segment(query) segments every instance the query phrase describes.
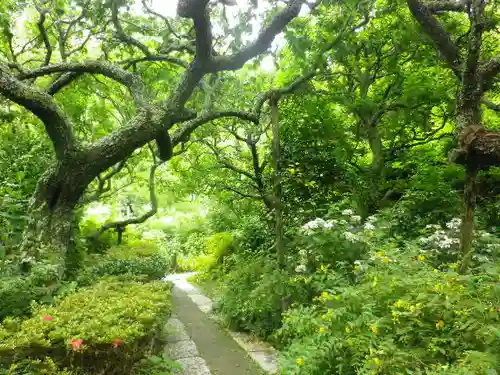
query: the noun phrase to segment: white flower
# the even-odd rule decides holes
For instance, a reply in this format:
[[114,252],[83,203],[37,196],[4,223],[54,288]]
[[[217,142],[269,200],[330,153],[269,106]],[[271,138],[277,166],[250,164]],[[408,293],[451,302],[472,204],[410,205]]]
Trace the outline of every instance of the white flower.
[[441,229],[441,226],[434,224],[429,224],[425,226],[425,229]]
[[302,273],[306,272],[306,266],[303,264],[301,264],[299,265],[295,268],[296,273],[297,272],[298,273]]
[[444,249],[448,249],[451,248],[452,244],[453,244],[453,240],[450,238],[446,238],[438,242],[437,244],[440,248]]
[[358,241],[359,241],[359,237],[354,234],[350,232],[344,232],[344,237],[350,242],[354,243]]
[[302,249],[300,250],[299,251],[299,255],[303,257],[307,256],[307,250],[303,249]]
[[377,220],[376,216],[372,215],[373,216],[369,216],[366,220],[368,221],[366,222],[373,223],[377,222],[378,218]]
[[481,237],[486,238],[491,236],[491,234],[487,232],[485,232],[481,234]]
[[364,229],[367,230],[374,230],[375,228],[375,226],[370,222],[366,222],[364,225]]
[[353,215],[351,218],[351,221],[355,223],[359,223],[361,220],[361,216],[357,215]]
[[446,226],[447,228],[452,229],[458,229],[460,227],[461,223],[461,219],[459,218],[455,218],[446,224]]
[[352,215],[354,213],[351,209],[347,209],[342,211],[342,215]]

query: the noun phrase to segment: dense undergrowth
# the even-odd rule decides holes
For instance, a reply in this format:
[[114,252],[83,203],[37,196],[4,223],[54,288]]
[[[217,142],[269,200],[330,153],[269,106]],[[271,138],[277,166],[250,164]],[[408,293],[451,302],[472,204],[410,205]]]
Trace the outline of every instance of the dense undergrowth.
[[113,239],[104,237],[99,246],[86,248],[77,273],[71,278],[61,281],[54,266],[38,265],[27,275],[20,274],[15,265],[9,265],[8,258],[3,263],[4,270],[11,270],[0,279],[1,312],[0,339],[0,374],[11,375],[72,374],[76,375],[95,374],[169,374],[177,366],[162,353],[165,335],[164,326],[171,312],[170,284],[160,281],[170,269],[170,264],[164,251],[152,242],[132,238],[127,243],[117,246],[112,244]]
[[412,238],[405,231],[395,230],[408,207],[407,202],[402,202],[398,215],[383,211],[362,221],[354,210],[334,205],[326,216],[302,223],[287,231],[287,267],[280,269],[272,252],[271,230],[248,217],[233,229],[232,241],[213,241],[222,237],[229,239],[229,233],[202,236],[198,234],[185,243],[190,246],[193,238],[198,238],[192,254],[184,263],[200,272],[195,280],[215,298],[217,311],[227,327],[252,333],[273,343],[281,352],[280,370],[282,374],[320,375],[441,374],[494,374],[500,371],[500,269],[498,261],[500,240],[495,231],[477,230],[472,271],[464,275],[458,273],[460,219],[451,218],[441,224],[422,224],[412,228]]

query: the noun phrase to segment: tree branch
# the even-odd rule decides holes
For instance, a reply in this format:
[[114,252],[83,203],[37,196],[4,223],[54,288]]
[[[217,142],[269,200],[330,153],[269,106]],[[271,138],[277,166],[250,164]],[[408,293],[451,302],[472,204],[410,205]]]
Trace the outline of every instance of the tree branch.
[[147,56],[150,56],[151,54],[148,48],[143,44],[134,38],[126,34],[121,25],[119,21],[118,14],[118,0],[112,0],[111,8],[112,12],[112,21],[115,28],[117,32],[117,36],[123,43],[137,47],[140,50]]
[[417,0],[407,0],[408,7],[416,20],[421,25],[425,32],[435,43],[439,51],[453,71],[457,77],[461,78],[461,69],[462,59],[458,48],[442,25],[433,15],[431,10],[425,5],[424,5]]
[[95,60],[89,60],[91,61],[68,63],[54,64],[20,74],[18,78],[22,80],[58,73],[65,73],[69,72],[78,73],[100,74],[112,79],[122,84],[128,88],[137,106],[142,106],[146,104],[146,90],[141,79],[136,75],[126,71],[116,65],[105,61]]
[[244,112],[228,111],[222,111],[224,112],[206,113],[192,120],[187,122],[177,129],[174,132],[171,137],[173,146],[188,140],[192,132],[193,132],[199,127],[204,124],[217,119],[228,117],[234,117],[239,118],[243,120],[252,122],[256,124],[260,121],[258,119],[253,113]]
[[0,94],[31,111],[36,116],[44,123],[46,130],[54,146],[55,151],[58,158],[62,158],[67,150],[72,150],[75,144],[75,139],[71,122],[49,94],[35,87],[26,85],[17,79],[9,75],[1,64],[0,67]]
[[209,68],[209,72],[213,72],[229,70],[236,70],[240,68],[249,60],[265,52],[270,47],[273,40],[293,19],[299,15],[304,0],[291,0],[285,8],[278,15],[274,17],[270,25],[262,30],[255,41],[234,55],[228,56],[218,56],[213,58]]
[[479,69],[482,80],[483,86],[483,91],[487,91],[492,87],[495,77],[500,74],[500,55],[499,55],[483,64]]
[[[53,50],[51,45],[47,31],[44,25],[46,18],[47,13],[51,10],[45,9],[41,9],[45,2],[46,1],[42,1],[42,6],[36,6],[37,9],[40,15],[37,24],[39,31],[46,49],[45,59],[43,65],[48,65],[50,62]],[[52,1],[51,9],[54,5]]]
[[112,229],[124,228],[129,225],[134,224],[139,224],[144,222],[148,219],[156,214],[158,209],[158,202],[156,194],[155,174],[158,167],[159,167],[165,162],[157,162],[156,157],[153,150],[153,159],[154,163],[150,169],[149,178],[149,186],[150,200],[151,208],[146,212],[140,216],[120,221],[113,222],[105,224],[101,227],[93,237],[96,239],[106,231]]
[[449,0],[436,0],[434,1],[430,1],[426,2],[426,6],[430,12],[434,13],[438,13],[446,11],[458,12],[462,12],[466,11],[463,1]]

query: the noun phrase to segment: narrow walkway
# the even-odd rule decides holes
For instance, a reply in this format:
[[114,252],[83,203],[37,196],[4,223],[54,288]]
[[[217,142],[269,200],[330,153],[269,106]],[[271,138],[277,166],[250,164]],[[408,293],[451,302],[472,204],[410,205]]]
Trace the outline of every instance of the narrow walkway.
[[227,332],[219,326],[211,313],[212,301],[186,280],[193,274],[181,274],[167,276],[165,280],[174,282],[173,295],[173,304],[174,314],[168,324],[169,335],[167,341],[166,350],[170,357],[182,365],[184,369],[181,375],[260,375],[267,372],[276,373],[276,359],[275,351],[270,347],[252,340],[247,336],[241,333]]

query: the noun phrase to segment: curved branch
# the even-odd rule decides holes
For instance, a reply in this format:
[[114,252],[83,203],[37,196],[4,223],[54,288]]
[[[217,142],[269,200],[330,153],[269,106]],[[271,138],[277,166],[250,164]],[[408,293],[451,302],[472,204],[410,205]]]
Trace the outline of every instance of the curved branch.
[[54,95],[67,86],[82,75],[82,73],[79,73],[72,72],[68,73],[65,73],[61,74],[58,78],[54,80],[50,86],[48,87],[47,91],[50,95]]
[[143,44],[134,38],[126,34],[121,25],[119,21],[118,14],[118,0],[112,0],[111,8],[112,10],[112,21],[116,29],[118,38],[126,44],[131,45],[136,47],[143,52],[146,56],[150,56],[151,54],[148,48]]
[[[155,175],[157,168],[161,166],[163,162],[158,163],[154,163],[150,169],[149,180],[149,186],[150,200],[151,208],[146,212],[140,216],[120,221],[108,223],[103,225],[92,238],[98,238],[101,234],[110,229],[114,229],[123,228],[129,225],[134,224],[139,224],[144,222],[148,219],[156,214],[158,209],[158,202],[156,194]],[[154,156],[154,160],[156,159]]]
[[19,75],[18,78],[22,80],[58,73],[65,73],[69,72],[78,73],[100,74],[112,79],[126,86],[130,91],[137,106],[143,106],[146,102],[145,98],[146,94],[146,89],[141,79],[135,74],[126,71],[116,65],[105,61],[95,60],[90,60],[84,62],[64,63],[49,65],[35,70],[29,71]]
[[304,0],[291,0],[285,8],[278,15],[274,17],[270,25],[262,30],[255,41],[234,55],[228,56],[218,56],[213,58],[209,71],[213,72],[229,70],[236,70],[240,68],[249,60],[265,52],[270,47],[273,40],[293,19],[299,15]]
[[48,65],[50,62],[53,50],[51,45],[47,31],[44,25],[46,18],[47,10],[36,7],[39,12],[40,16],[37,25],[44,44],[45,46],[46,52],[44,61],[43,65]]
[[0,94],[31,111],[36,116],[44,123],[46,130],[54,146],[55,151],[58,158],[62,159],[67,151],[73,149],[75,142],[72,125],[70,120],[49,94],[35,87],[26,85],[17,79],[8,74],[0,64]]
[[258,124],[259,120],[254,114],[246,112],[224,111],[225,112],[206,113],[194,119],[187,122],[173,132],[171,139],[174,146],[180,143],[188,140],[192,132],[193,132],[199,127],[204,124],[217,119],[228,117],[235,117],[245,121],[254,122],[252,123]]
[[457,77],[461,77],[462,63],[462,58],[459,49],[453,41],[442,25],[433,15],[431,10],[425,5],[416,0],[407,0],[408,7],[416,20],[421,25],[425,32],[434,42],[442,55]]

